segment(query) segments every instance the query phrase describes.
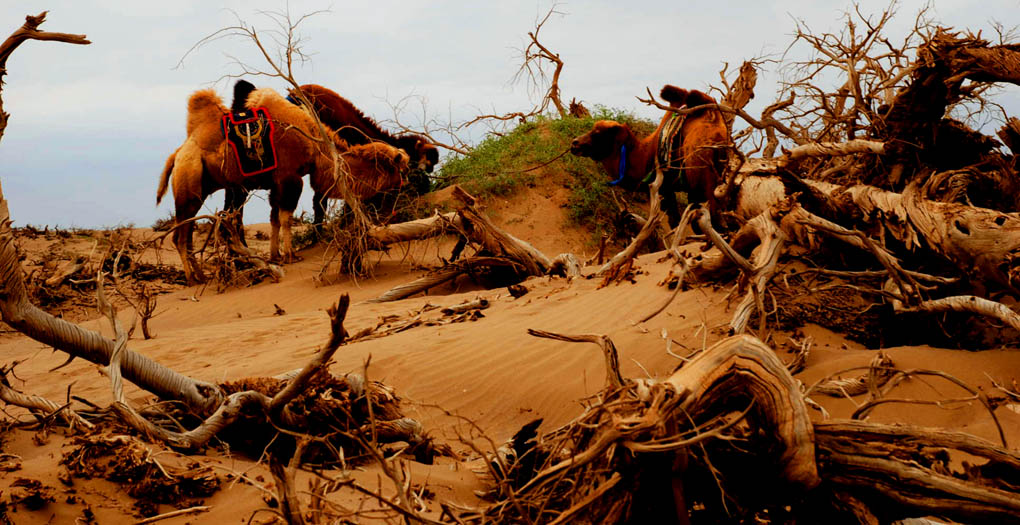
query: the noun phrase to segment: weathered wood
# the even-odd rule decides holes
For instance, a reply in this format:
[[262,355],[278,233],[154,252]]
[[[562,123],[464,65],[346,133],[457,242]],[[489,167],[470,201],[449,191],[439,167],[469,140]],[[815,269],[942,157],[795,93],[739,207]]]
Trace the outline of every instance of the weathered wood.
[[1020,155],[1020,118],[1012,117],[1007,121],[1005,125],[996,132],[1004,144],[1012,151],[1014,155]]
[[65,280],[84,268],[85,262],[83,257],[80,257],[73,261],[68,261],[63,264],[56,274],[45,280],[44,283],[47,287],[56,287],[61,285]]
[[[1020,267],[1014,261],[1020,261],[1020,216],[958,203],[932,201],[921,198],[918,188],[912,186],[903,193],[897,193],[862,184],[846,186],[811,180],[801,180],[804,186],[827,197],[838,213],[849,221],[862,221],[863,225],[879,226],[911,250],[927,250],[954,264],[962,273],[971,275],[987,283],[1015,290],[1013,283],[1020,282]],[[741,185],[737,202],[737,215],[748,218],[753,217],[798,188],[790,187],[778,176],[762,176],[747,173],[737,182]],[[775,168],[775,163],[757,163],[747,169],[762,173]]]
[[551,275],[561,274],[569,278],[583,277],[581,264],[573,254],[569,253],[563,253],[554,258],[550,267],[547,273]]
[[373,227],[368,230],[367,235],[372,249],[380,249],[396,243],[424,239],[442,235],[462,229],[462,220],[456,212],[450,212],[445,214],[437,214],[430,217],[407,222]]
[[514,261],[498,257],[470,257],[448,265],[431,274],[411,282],[396,286],[376,298],[372,299],[366,302],[387,302],[403,299],[450,281],[463,274],[468,273],[474,269],[482,267],[501,267],[522,269],[520,265]]
[[[0,187],[0,315],[7,324],[31,338],[69,354],[103,366],[108,365],[115,348],[114,341],[97,333],[53,316],[43,311],[29,301],[23,275],[10,226],[10,218],[7,204]],[[145,356],[126,349],[121,364],[124,377],[136,385],[165,399],[182,401],[199,413],[211,413],[220,403],[223,394],[216,385],[187,377],[161,365]]]
[[766,212],[745,223],[744,227],[753,230],[759,238],[760,243],[754,254],[754,269],[747,277],[749,284],[749,288],[744,297],[738,305],[730,322],[731,333],[739,334],[744,332],[756,306],[759,316],[759,325],[758,332],[760,336],[764,337],[766,314],[764,307],[764,296],[767,285],[776,272],[779,258],[782,254],[788,237],[779,227],[771,216]]
[[505,257],[518,263],[523,266],[528,275],[543,276],[551,265],[551,261],[546,256],[529,244],[505,232],[496,226],[483,214],[473,207],[476,200],[459,186],[455,186],[452,191],[452,195],[458,203],[458,213],[464,221],[471,224],[464,227],[469,237],[479,243],[489,254],[499,257]]
[[864,422],[837,421],[815,424],[815,441],[823,467],[822,476],[827,482],[851,491],[868,504],[872,511],[888,520],[919,516],[936,515],[962,522],[1020,523],[1020,493],[996,484],[996,479],[984,479],[980,467],[963,472],[953,472],[950,466],[937,460],[939,449],[953,453],[963,452],[988,461],[993,476],[1007,483],[1020,473],[1020,456],[970,435],[938,429],[887,425]]
[[750,61],[744,61],[740,67],[738,77],[722,99],[721,104],[734,109],[733,113],[723,113],[723,118],[729,132],[732,132],[732,128],[735,118],[737,110],[742,110],[754,96],[754,90],[757,79],[757,70],[754,63]]
[[797,380],[792,377],[772,349],[756,338],[746,335],[738,335],[722,340],[698,355],[663,382],[673,387],[684,400],[676,409],[681,413],[707,415],[712,414],[714,405],[723,404],[733,396],[740,395],[754,400],[753,410],[761,414],[760,421],[769,426],[767,433],[777,441],[780,464],[786,480],[807,489],[814,488],[820,480],[815,460],[814,435],[812,423]]
[[445,315],[451,315],[458,314],[473,310],[479,310],[488,308],[490,304],[488,300],[484,298],[476,298],[474,300],[443,308],[439,311]]

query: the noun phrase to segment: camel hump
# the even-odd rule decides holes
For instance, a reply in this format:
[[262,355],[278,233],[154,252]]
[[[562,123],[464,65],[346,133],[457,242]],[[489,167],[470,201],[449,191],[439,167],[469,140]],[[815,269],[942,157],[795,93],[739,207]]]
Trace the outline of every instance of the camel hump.
[[190,96],[188,104],[188,112],[198,112],[211,106],[218,107],[222,107],[223,103],[221,97],[212,89],[203,89],[195,92]]
[[246,103],[249,96],[256,88],[253,84],[245,80],[241,79],[236,82],[234,86],[232,103],[231,107],[231,111],[235,113],[246,110]]
[[660,92],[660,96],[665,100],[670,103],[671,106],[681,106],[687,103],[687,99],[690,93],[686,90],[673,85],[666,84]]
[[715,104],[716,100],[709,95],[698,90],[689,90],[686,103],[688,107],[694,107],[706,104]]
[[[252,107],[268,106],[272,106],[276,107],[281,105],[286,102],[288,105],[292,105],[284,99],[278,92],[270,88],[260,88],[252,90],[247,98],[247,99]],[[270,110],[271,114],[273,112],[271,108]]]
[[706,104],[715,104],[716,100],[709,95],[698,90],[688,90],[672,85],[667,84],[662,89],[660,93],[661,97],[675,107],[685,105],[689,107],[694,107]]

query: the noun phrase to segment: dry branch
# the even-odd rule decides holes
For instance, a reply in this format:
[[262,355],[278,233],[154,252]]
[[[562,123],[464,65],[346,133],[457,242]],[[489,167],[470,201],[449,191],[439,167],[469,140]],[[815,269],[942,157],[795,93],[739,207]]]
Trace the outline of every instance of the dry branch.
[[431,217],[407,222],[374,227],[368,230],[367,235],[373,248],[380,249],[395,243],[424,239],[445,234],[462,229],[460,216],[454,212],[443,214],[436,214]]
[[586,342],[596,344],[600,346],[603,352],[606,363],[606,375],[607,387],[611,390],[616,390],[624,386],[625,382],[619,369],[619,361],[618,352],[612,340],[607,335],[592,334],[570,335],[561,334],[533,329],[528,329],[528,334],[533,336],[568,342]]
[[[6,62],[15,49],[27,40],[54,41],[82,45],[86,45],[91,43],[84,35],[39,31],[39,26],[44,23],[47,11],[43,11],[37,16],[26,16],[26,21],[24,25],[13,33],[0,44],[0,89],[2,89],[3,79],[7,72]],[[10,115],[3,110],[2,98],[0,98],[0,139],[2,139]]]
[[529,244],[505,232],[496,226],[483,214],[474,207],[476,200],[459,186],[455,186],[452,191],[452,196],[458,203],[458,213],[464,222],[469,223],[470,227],[466,225],[467,235],[481,245],[485,251],[495,256],[505,257],[519,264],[525,268],[527,275],[537,276],[544,275],[551,265],[551,261],[546,256]]
[[649,187],[650,202],[649,207],[649,218],[642,226],[637,236],[621,251],[614,256],[595,273],[603,277],[602,286],[605,286],[614,281],[618,282],[624,278],[637,252],[654,232],[665,215],[661,208],[661,198],[659,194],[659,189],[662,185],[664,176],[661,169],[656,169],[656,175]]
[[[10,219],[7,204],[0,188],[0,313],[7,324],[34,339],[80,358],[102,366],[108,365],[115,348],[115,342],[94,332],[50,315],[29,302],[25,287],[23,272],[19,263],[13,235],[10,229]],[[222,396],[216,385],[192,379],[162,366],[146,357],[126,349],[122,361],[122,369],[125,378],[142,388],[164,399],[173,399],[183,401],[199,413],[211,413],[220,403]]]
[[514,261],[499,257],[468,257],[457,262],[449,264],[431,274],[406,284],[399,285],[387,291],[378,297],[368,301],[371,302],[386,302],[400,300],[451,281],[464,274],[469,274],[474,271],[483,268],[502,267],[517,270],[524,269]]

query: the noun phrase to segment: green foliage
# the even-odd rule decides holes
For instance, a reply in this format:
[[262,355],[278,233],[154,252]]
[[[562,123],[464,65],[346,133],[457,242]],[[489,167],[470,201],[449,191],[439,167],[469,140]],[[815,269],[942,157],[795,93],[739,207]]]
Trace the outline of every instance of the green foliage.
[[597,163],[589,159],[567,154],[545,167],[530,169],[547,162],[568,150],[571,140],[589,131],[597,120],[615,120],[628,125],[640,136],[653,132],[656,124],[623,111],[599,106],[594,109],[592,116],[584,118],[568,117],[557,120],[543,116],[532,118],[505,134],[489,136],[474,148],[469,155],[452,158],[445,161],[439,172],[437,189],[457,183],[477,197],[508,195],[521,186],[534,183],[537,177],[554,170],[560,170],[572,175],[571,194],[568,205],[571,220],[594,228],[599,232],[610,228],[615,212],[609,192],[608,177]]

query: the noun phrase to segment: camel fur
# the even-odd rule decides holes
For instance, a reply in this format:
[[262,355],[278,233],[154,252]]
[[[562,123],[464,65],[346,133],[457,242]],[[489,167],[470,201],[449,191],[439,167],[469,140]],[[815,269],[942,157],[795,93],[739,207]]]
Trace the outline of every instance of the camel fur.
[[[230,188],[241,194],[254,189],[268,189],[271,208],[270,258],[290,262],[295,259],[290,224],[303,186],[302,175],[312,174],[322,181],[324,173],[332,175],[334,166],[327,143],[318,140],[318,126],[309,114],[270,89],[253,90],[247,100],[247,108],[266,107],[273,121],[273,138],[277,152],[277,169],[245,178],[233,159],[221,130],[221,119],[229,110],[212,89],[196,91],[188,102],[187,136],[183,144],[167,159],[157,190],[157,205],[168,190],[168,182],[172,179],[177,224],[173,238],[189,282],[203,282],[204,277],[192,254],[192,223],[181,224],[196,215],[206,197],[218,189]],[[374,161],[378,153],[351,148],[332,132],[327,135],[341,155],[350,159],[358,159],[363,155]],[[372,182],[369,187],[378,187],[384,184],[400,184],[402,173],[392,173],[380,183]],[[396,151],[391,151],[390,157],[400,157]],[[348,160],[347,165],[359,164]],[[383,166],[378,162],[373,169]]]
[[[324,125],[337,132],[338,135],[351,145],[359,145],[381,142],[403,150],[408,154],[410,165],[416,170],[430,174],[439,160],[438,148],[419,134],[407,133],[395,136],[381,128],[376,121],[366,115],[348,100],[332,90],[316,84],[307,84],[299,87]],[[324,196],[317,192],[314,199],[315,223],[320,224],[325,218]],[[375,208],[381,210],[391,208],[394,203],[382,198],[385,194],[380,194],[377,202],[370,203]],[[424,188],[414,188],[418,191],[427,191],[427,183]],[[290,94],[292,98],[298,98],[293,89]]]
[[[681,183],[686,182],[689,202],[705,202],[714,218],[718,205],[714,192],[725,167],[731,139],[721,113],[716,109],[704,109],[686,115],[679,132],[680,138],[670,155],[671,159],[679,159],[681,168],[677,171],[668,172],[659,192],[672,227],[680,223],[680,217],[675,192],[682,189]],[[612,178],[617,178],[620,164],[621,147],[625,146],[626,158],[622,188],[637,190],[647,175],[654,172],[661,134],[672,114],[667,112],[653,133],[643,138],[637,137],[626,124],[610,120],[602,120],[595,123],[591,131],[574,139],[571,145],[571,153],[598,161]],[[673,108],[693,107],[716,102],[708,95],[696,90],[686,90],[667,84],[660,94]]]

